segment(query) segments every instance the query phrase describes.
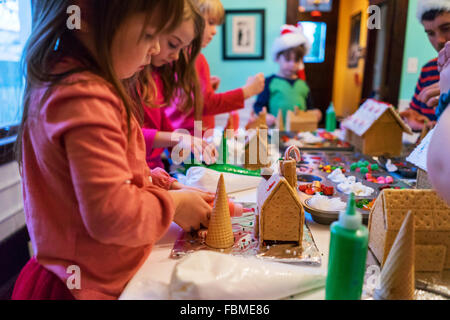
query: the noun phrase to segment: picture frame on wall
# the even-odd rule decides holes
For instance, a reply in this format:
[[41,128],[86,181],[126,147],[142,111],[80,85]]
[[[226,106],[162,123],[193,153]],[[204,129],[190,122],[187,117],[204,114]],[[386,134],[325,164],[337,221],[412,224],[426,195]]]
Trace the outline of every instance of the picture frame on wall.
[[254,10],[225,10],[225,21],[223,27],[223,60],[265,60],[265,9],[256,9]]

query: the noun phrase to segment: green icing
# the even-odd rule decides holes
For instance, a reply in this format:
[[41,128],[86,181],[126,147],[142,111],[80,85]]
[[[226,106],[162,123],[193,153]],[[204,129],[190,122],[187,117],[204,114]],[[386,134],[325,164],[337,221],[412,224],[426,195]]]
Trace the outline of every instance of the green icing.
[[293,111],[295,106],[298,106],[300,110],[306,111],[307,107],[307,97],[310,91],[310,90],[306,82],[300,79],[296,81],[292,86],[288,81],[281,78],[275,77],[270,83],[269,87],[270,93],[270,113],[275,116],[277,116],[280,109],[282,110],[283,115],[283,119],[286,119],[287,111],[292,110]]

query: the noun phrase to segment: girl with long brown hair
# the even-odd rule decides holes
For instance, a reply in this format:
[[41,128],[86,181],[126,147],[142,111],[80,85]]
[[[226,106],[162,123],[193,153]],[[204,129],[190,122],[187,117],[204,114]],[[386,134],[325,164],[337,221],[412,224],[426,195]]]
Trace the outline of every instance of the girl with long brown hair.
[[[209,65],[204,55],[200,53],[195,62],[195,70],[200,83],[202,96],[201,100],[196,101],[195,98],[193,104],[186,106],[180,105],[176,99],[171,100],[170,104],[166,109],[166,114],[170,120],[173,127],[176,129],[181,128],[187,130],[194,135],[195,121],[202,121],[201,130],[206,131],[215,127],[214,117],[219,114],[226,113],[244,108],[244,101],[262,92],[264,88],[264,78],[263,74],[258,74],[249,78],[245,86],[222,93],[215,92],[219,84],[219,79],[211,77]],[[205,26],[201,47],[206,48],[217,33],[217,26],[223,23],[225,14],[223,6],[220,0],[192,0],[204,18]],[[153,67],[159,62],[159,55],[156,55],[152,63]],[[186,99],[186,96],[181,95],[181,99]]]
[[[169,33],[160,36],[161,49],[158,55],[159,63],[153,65],[156,70],[143,72],[140,77],[142,87],[141,91],[150,97],[150,101],[143,101],[144,107],[144,120],[143,131],[147,148],[147,161],[150,168],[164,167],[161,158],[161,154],[165,148],[175,147],[181,139],[194,154],[198,160],[202,158],[208,163],[213,162],[218,153],[213,144],[209,145],[200,138],[191,136],[188,132],[173,134],[174,130],[163,109],[178,95],[186,98],[177,101],[180,108],[187,111],[192,105],[201,115],[202,101],[201,89],[195,70],[195,61],[201,49],[202,37],[204,29],[204,19],[191,0],[186,0],[186,4],[183,21],[178,28]],[[149,86],[147,79],[152,79],[155,83],[155,89]]]
[[[124,86],[124,80],[131,79],[151,62],[152,56],[159,53],[159,35],[174,29],[181,23],[185,0],[37,0],[34,29],[25,50],[26,85],[19,153],[23,180],[24,205],[27,224],[35,256],[23,269],[16,283],[12,299],[116,299],[151,252],[153,244],[163,236],[173,221],[186,230],[199,229],[201,224],[207,227],[213,196],[192,191],[168,191],[157,186],[145,161],[145,144],[139,121],[142,117],[141,105],[130,88]],[[78,5],[81,13],[81,30],[68,28],[68,7]],[[126,84],[136,87],[130,80]]]

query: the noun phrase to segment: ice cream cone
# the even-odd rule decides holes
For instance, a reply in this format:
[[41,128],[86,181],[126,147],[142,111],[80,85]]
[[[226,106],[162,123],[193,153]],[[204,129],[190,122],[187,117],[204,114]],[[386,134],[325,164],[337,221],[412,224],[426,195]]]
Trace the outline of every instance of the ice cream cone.
[[227,195],[223,175],[221,175],[219,181],[211,217],[209,224],[208,232],[205,243],[209,246],[218,249],[226,249],[232,247],[234,244],[234,239]]
[[404,219],[402,226],[390,251],[382,269],[380,277],[380,287],[375,290],[374,298],[377,300],[413,300],[415,288],[415,271],[414,264],[415,260],[414,251],[415,236],[414,221],[414,216],[410,211]]

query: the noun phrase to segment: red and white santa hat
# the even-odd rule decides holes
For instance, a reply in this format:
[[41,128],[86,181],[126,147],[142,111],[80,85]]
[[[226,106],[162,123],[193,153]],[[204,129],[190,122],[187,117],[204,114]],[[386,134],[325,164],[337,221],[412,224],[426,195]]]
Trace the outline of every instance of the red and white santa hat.
[[445,10],[450,12],[450,0],[420,0],[418,1],[417,10],[417,16],[418,20],[422,22],[422,20],[423,14],[429,11],[436,10]]
[[279,37],[274,41],[272,48],[272,56],[274,61],[277,61],[277,54],[288,49],[297,47],[301,45],[305,45],[306,51],[305,56],[309,51],[311,46],[309,41],[306,37],[304,33],[303,28],[300,22],[296,26],[292,25],[283,25],[281,28],[281,33]]

